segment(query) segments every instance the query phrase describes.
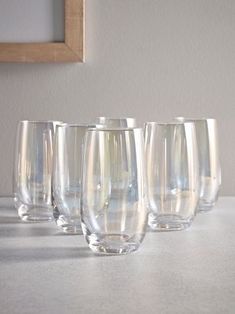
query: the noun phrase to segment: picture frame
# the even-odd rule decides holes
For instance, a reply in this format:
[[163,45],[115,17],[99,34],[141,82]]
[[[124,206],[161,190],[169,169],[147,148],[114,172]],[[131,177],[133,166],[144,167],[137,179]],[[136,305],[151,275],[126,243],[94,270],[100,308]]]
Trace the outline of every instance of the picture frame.
[[63,42],[28,43],[0,43],[0,62],[17,62],[21,63],[50,62],[84,62],[84,28],[85,20],[84,22],[85,0],[64,0],[64,20],[65,29],[64,31],[65,37]]

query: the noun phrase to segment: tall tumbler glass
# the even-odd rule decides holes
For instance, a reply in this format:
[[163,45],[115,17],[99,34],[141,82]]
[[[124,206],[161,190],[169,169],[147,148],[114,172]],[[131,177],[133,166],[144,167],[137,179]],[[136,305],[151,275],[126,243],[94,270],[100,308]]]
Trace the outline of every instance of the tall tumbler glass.
[[173,230],[181,230],[190,226],[195,215],[195,211],[198,203],[199,193],[198,160],[198,156],[195,127],[193,123],[162,123],[150,122],[145,124],[145,148],[146,156],[147,178],[149,214],[149,226],[154,230],[164,231]]
[[182,117],[178,117],[177,120],[180,121],[192,121],[195,125],[198,145],[199,161],[199,170],[200,190],[200,194],[198,210],[201,212],[206,212],[213,208],[217,200],[221,184],[221,170],[219,154],[218,132],[217,121],[214,119],[205,119],[207,118],[199,119],[187,119]]
[[120,118],[102,117],[97,117],[96,119],[96,123],[103,125],[106,127],[113,128],[119,128],[117,127],[126,128],[132,128],[137,127],[137,122],[135,118]]
[[53,220],[53,211],[51,189],[53,146],[53,139],[56,125],[60,122],[52,121],[20,121],[17,129],[14,174],[14,183],[13,183],[15,207],[17,208],[19,217],[26,222],[36,222]]
[[54,217],[57,224],[65,233],[72,233],[70,234],[82,233],[81,226],[80,210],[81,190],[82,155],[84,142],[84,137],[88,127],[96,127],[96,126],[81,124],[62,124],[57,126],[55,138],[53,170],[53,193],[54,213]]
[[119,129],[92,129],[88,130],[85,139],[83,170],[82,199],[81,221],[84,235],[91,249],[96,253],[111,254],[125,254],[134,251],[138,249],[145,235],[147,220],[147,212],[145,186],[144,143],[142,129],[136,128],[131,129],[125,128]]

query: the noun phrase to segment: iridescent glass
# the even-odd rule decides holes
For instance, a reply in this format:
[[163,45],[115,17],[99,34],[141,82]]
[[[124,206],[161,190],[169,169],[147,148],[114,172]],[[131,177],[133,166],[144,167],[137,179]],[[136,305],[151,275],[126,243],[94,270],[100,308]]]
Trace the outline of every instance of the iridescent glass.
[[145,124],[145,147],[147,175],[148,203],[150,212],[149,217],[149,226],[155,230],[179,230],[184,229],[190,226],[194,218],[199,196],[198,165],[198,158],[196,137],[195,128],[193,123],[161,123],[151,122]]

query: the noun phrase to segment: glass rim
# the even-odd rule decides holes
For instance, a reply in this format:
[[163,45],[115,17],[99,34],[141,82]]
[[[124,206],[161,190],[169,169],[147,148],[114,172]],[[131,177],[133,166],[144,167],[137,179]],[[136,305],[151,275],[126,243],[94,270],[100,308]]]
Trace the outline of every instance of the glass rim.
[[55,123],[62,124],[63,122],[64,121],[52,120],[21,120],[17,122],[20,123],[25,123],[40,124],[51,123]]
[[98,119],[103,119],[118,120],[136,120],[136,118],[134,117],[117,117],[103,116],[99,116],[95,118]]
[[156,126],[171,126],[171,125],[173,126],[187,124],[193,124],[193,121],[174,121],[164,122],[158,121],[160,122],[155,121],[157,122],[145,122],[145,126],[149,125]]
[[99,128],[103,127],[103,125],[96,123],[98,124],[89,123],[91,124],[87,123],[61,123],[63,124],[58,124],[57,127],[62,128],[68,128],[72,127],[71,128],[75,127],[80,128]]
[[100,128],[87,128],[89,129],[87,131],[104,132],[102,131],[107,132],[121,132],[130,131],[141,130],[142,132],[143,128],[139,127],[102,127]]
[[186,121],[183,122],[192,122],[197,121],[195,122],[200,121],[217,121],[217,119],[215,118],[208,118],[204,117],[198,118],[190,118],[184,117],[178,116],[180,117],[176,117],[173,119],[179,120],[181,119]]

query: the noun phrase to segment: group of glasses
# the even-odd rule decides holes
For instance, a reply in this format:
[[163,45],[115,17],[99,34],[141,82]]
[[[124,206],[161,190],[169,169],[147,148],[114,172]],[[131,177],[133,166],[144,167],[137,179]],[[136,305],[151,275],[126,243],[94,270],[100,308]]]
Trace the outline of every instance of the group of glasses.
[[55,121],[20,121],[17,130],[14,175],[14,200],[20,219],[25,222],[39,222],[55,220],[56,224],[63,232],[71,234],[83,234],[92,251],[101,254],[124,254],[137,250],[144,238],[147,228],[158,231],[182,230],[189,227],[198,212],[207,212],[213,207],[218,197],[221,181],[221,173],[219,157],[217,123],[215,119],[189,119],[178,117],[169,122],[146,122],[143,128],[137,127],[136,118],[113,118],[99,117],[91,124],[72,124]]

